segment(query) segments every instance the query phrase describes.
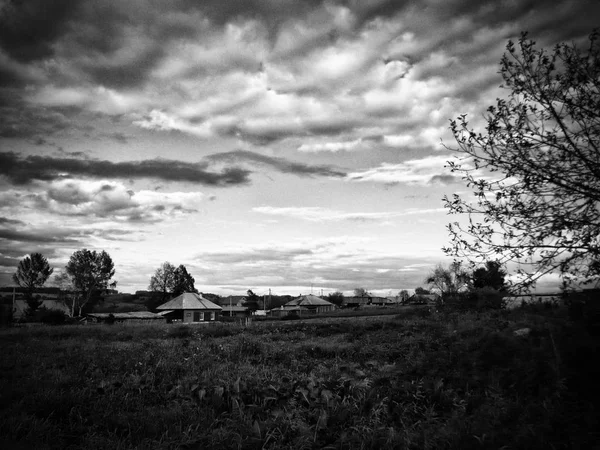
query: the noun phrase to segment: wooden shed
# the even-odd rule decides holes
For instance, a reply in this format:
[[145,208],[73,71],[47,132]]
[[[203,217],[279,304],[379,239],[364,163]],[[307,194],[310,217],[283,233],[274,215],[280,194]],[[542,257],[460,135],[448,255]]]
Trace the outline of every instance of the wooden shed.
[[185,323],[198,323],[215,321],[222,309],[220,306],[203,297],[201,294],[191,293],[184,293],[157,307],[157,310],[162,312],[168,321],[179,321]]

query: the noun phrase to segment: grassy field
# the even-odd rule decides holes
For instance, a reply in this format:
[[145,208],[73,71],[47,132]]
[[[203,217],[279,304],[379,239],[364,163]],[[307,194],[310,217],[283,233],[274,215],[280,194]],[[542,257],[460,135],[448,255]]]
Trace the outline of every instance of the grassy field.
[[[163,325],[101,325],[45,327],[0,330],[0,448],[115,449],[325,448],[338,449],[401,448],[413,449],[524,448],[591,448],[599,442],[598,407],[593,398],[598,394],[598,339],[572,324],[558,310],[518,310],[489,313],[430,313],[425,309],[408,309],[402,313],[377,317],[255,323],[248,328],[230,324],[203,326]],[[528,336],[518,337],[513,332],[526,326],[531,330]]]

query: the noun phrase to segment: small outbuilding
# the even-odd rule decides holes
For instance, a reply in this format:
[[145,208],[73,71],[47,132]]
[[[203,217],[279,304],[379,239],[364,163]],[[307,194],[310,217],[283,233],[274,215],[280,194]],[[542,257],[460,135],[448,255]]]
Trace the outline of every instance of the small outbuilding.
[[222,310],[222,307],[212,302],[204,297],[200,294],[192,293],[184,293],[157,307],[157,310],[161,312],[168,321],[177,321],[185,323],[198,323],[215,321]]

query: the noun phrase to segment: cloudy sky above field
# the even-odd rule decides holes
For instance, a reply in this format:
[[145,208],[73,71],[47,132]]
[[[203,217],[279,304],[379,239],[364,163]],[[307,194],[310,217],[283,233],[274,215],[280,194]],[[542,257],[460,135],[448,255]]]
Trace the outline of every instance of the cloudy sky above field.
[[153,272],[163,261],[186,265],[200,291],[226,294],[253,291],[291,294],[364,288],[384,295],[420,286],[433,264],[448,261],[441,249],[448,241],[445,225],[452,220],[443,209],[442,196],[467,189],[443,167],[453,154],[440,143],[453,144],[447,121],[466,112],[476,124],[501,91],[498,64],[508,39],[517,39],[523,30],[544,47],[563,41],[581,42],[597,24],[600,8],[597,1],[366,0],[346,1],[250,0],[242,1],[60,1],[32,0],[25,2],[0,0],[0,285],[8,285],[20,259],[32,252],[44,253],[58,273],[75,249],[105,249],[114,259],[119,290],[129,292],[146,288]]

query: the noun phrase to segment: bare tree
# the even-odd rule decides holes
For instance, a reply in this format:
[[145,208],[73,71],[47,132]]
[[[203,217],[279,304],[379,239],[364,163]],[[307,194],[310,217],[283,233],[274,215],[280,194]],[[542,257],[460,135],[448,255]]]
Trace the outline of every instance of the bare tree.
[[539,48],[524,33],[517,44],[510,42],[499,66],[505,88],[511,91],[507,99],[498,99],[495,106],[488,107],[484,133],[471,129],[465,115],[451,122],[451,128],[463,158],[458,162],[448,162],[451,170],[460,175],[473,194],[473,202],[456,194],[444,200],[450,213],[469,215],[468,225],[455,222],[448,226],[452,244],[444,251],[458,258],[465,258],[475,264],[489,260],[511,261],[526,265],[517,271],[523,276],[519,286],[528,287],[546,273],[560,272],[566,285],[574,280],[589,281],[600,275],[600,37],[595,30],[589,37],[589,47],[584,51],[570,43],[559,44],[551,52]]
[[75,306],[77,302],[77,292],[72,279],[66,271],[58,274],[54,276],[54,284],[61,290],[59,298],[69,309],[69,313],[70,317],[74,317],[75,313]]
[[438,264],[427,278],[426,281],[432,288],[437,290],[443,298],[457,294],[462,291],[468,286],[470,278],[469,272],[464,271],[460,262],[453,262],[446,269],[443,265]]

